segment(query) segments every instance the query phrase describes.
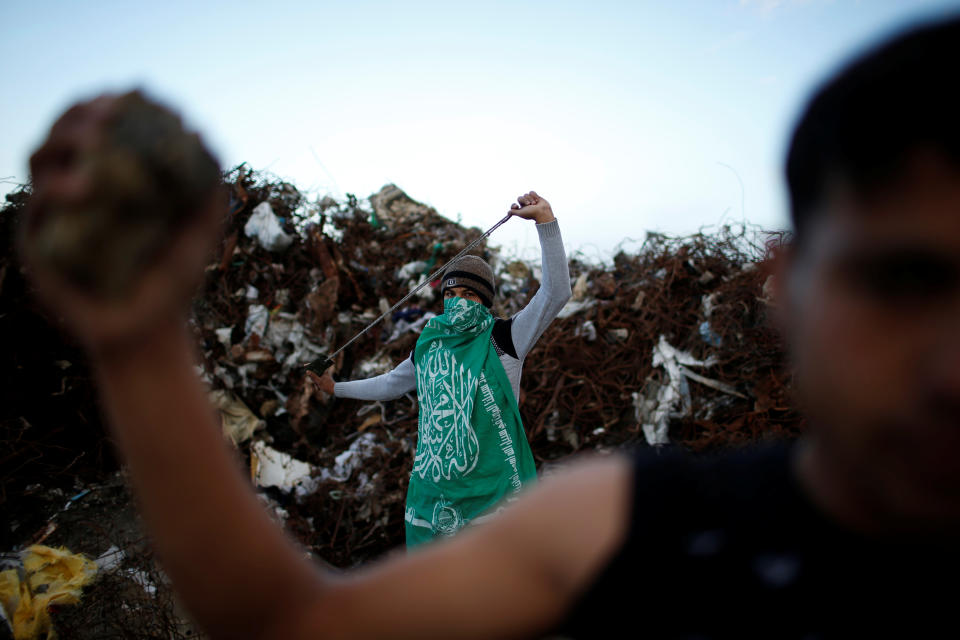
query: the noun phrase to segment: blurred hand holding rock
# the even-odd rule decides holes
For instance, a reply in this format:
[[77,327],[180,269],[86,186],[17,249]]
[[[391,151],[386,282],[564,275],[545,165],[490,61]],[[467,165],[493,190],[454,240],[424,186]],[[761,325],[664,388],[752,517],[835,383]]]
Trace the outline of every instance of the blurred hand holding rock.
[[56,312],[89,349],[98,352],[138,338],[168,320],[181,318],[226,213],[219,166],[196,134],[186,131],[177,115],[143,97],[138,91],[118,96],[108,94],[72,107],[54,124],[46,141],[30,160],[34,190],[21,233],[21,253],[42,299]]

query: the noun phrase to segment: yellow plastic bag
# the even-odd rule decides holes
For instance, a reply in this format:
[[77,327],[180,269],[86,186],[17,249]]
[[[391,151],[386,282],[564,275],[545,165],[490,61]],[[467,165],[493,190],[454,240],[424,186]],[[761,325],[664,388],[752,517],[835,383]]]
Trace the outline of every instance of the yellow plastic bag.
[[76,604],[80,598],[82,588],[95,578],[97,571],[96,563],[80,554],[74,554],[64,548],[53,548],[41,545],[34,545],[21,552],[22,569],[16,568],[0,572],[0,602],[13,629],[15,640],[31,640],[41,638],[52,640],[56,637],[51,625],[48,607],[52,605]]

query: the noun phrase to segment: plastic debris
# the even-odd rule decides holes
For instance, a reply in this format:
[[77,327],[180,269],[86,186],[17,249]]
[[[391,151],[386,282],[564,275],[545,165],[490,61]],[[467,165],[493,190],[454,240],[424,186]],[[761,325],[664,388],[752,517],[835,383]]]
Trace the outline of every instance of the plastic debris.
[[220,411],[221,423],[223,434],[236,446],[250,439],[257,430],[261,429],[265,426],[265,422],[261,420],[240,400],[231,392],[224,390],[214,390],[209,395],[211,403]]
[[285,250],[293,243],[293,238],[284,232],[269,202],[261,202],[254,209],[244,228],[244,233],[249,237],[255,237],[261,246],[269,251],[276,252]]
[[562,308],[557,317],[560,319],[564,319],[591,309],[597,304],[597,300],[593,299],[588,300],[577,301],[571,300]]
[[286,522],[290,515],[288,510],[284,508],[268,495],[258,491],[257,496],[260,501],[261,501],[275,521],[282,525]]
[[677,413],[681,415],[688,411],[691,403],[689,387],[680,366],[710,367],[712,362],[699,360],[693,357],[689,353],[677,350],[667,342],[665,336],[661,336],[653,351],[652,362],[653,367],[663,367],[667,374],[669,380],[658,388],[656,406],[652,412],[643,412],[640,406],[635,403],[637,410],[637,419],[641,424],[645,438],[650,445],[661,445],[669,443],[668,432],[670,418]]
[[579,302],[586,298],[589,288],[589,282],[587,278],[588,274],[584,271],[576,280],[572,288],[572,293],[571,300]]
[[722,346],[722,337],[711,329],[710,319],[717,302],[715,293],[703,295],[702,300],[703,315],[705,319],[699,326],[698,330],[703,340],[708,344],[715,347]]
[[417,319],[410,321],[402,318],[394,322],[394,328],[390,335],[386,340],[387,344],[396,340],[405,333],[411,332],[417,334],[421,333],[424,326],[431,318],[436,317],[436,314],[432,312],[426,312]]
[[119,572],[142,588],[147,595],[152,597],[156,595],[157,591],[157,585],[145,571],[132,568],[126,568]]
[[255,441],[250,449],[251,455],[251,476],[255,484],[262,487],[276,487],[288,493],[292,491],[299,497],[308,495],[316,489],[317,481],[312,478],[313,467],[307,463],[296,459],[288,454],[272,448],[261,441]]
[[269,312],[265,306],[257,304],[249,306],[245,327],[245,332],[247,341],[254,333],[262,337],[265,335],[267,324],[269,320]]
[[126,558],[125,552],[115,545],[111,545],[108,549],[95,559],[98,571],[108,573],[116,571],[122,564]]
[[608,342],[626,342],[629,336],[629,330],[625,328],[614,328],[607,332]]
[[730,395],[746,400],[747,396],[739,392],[732,386],[696,373],[683,366],[680,367],[681,372],[684,376],[701,384]]
[[7,569],[0,573],[0,603],[16,640],[54,637],[48,607],[76,604],[80,599],[82,589],[94,579],[97,573],[97,563],[80,554],[75,554],[63,547],[55,548],[42,545],[33,545],[20,553],[20,567]]
[[215,330],[215,334],[219,342],[229,349],[231,345],[231,339],[233,327],[226,327]]
[[322,468],[320,474],[321,479],[331,479],[341,483],[349,479],[354,470],[361,466],[365,460],[378,452],[382,453],[386,451],[383,446],[376,442],[375,436],[371,433],[363,433],[352,443],[348,449],[335,458],[333,469]]
[[270,316],[263,343],[271,349],[273,357],[282,364],[282,370],[285,372],[321,357],[324,351],[322,346],[309,339],[306,328],[299,322],[296,315],[284,312],[279,312]]
[[705,342],[713,346],[718,347],[722,345],[722,338],[712,331],[709,320],[704,320],[699,326],[699,333]]
[[594,323],[590,320],[586,320],[576,329],[575,336],[581,337],[588,342],[594,342],[597,338],[597,332]]
[[428,263],[426,261],[418,260],[406,264],[397,271],[396,279],[406,282],[411,279],[419,280],[419,278],[428,267]]

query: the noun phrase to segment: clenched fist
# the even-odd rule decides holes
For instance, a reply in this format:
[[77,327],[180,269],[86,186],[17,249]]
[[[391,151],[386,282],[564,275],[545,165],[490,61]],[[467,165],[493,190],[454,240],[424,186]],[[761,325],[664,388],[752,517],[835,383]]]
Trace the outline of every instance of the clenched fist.
[[538,224],[542,224],[556,220],[549,203],[535,192],[531,191],[518,197],[517,202],[511,205],[510,213],[522,218],[535,220]]

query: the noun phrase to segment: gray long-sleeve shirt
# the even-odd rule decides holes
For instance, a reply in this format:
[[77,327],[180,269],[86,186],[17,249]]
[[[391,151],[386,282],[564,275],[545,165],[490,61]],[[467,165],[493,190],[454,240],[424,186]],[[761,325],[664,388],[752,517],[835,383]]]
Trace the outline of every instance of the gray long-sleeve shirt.
[[[492,341],[513,389],[515,397],[519,399],[520,378],[524,359],[550,323],[564,306],[571,296],[569,271],[558,223],[554,221],[536,225],[541,246],[542,272],[541,287],[526,307],[509,319],[497,319],[491,337]],[[362,380],[335,383],[334,396],[366,400],[388,400],[396,398],[416,388],[417,377],[413,358],[408,358],[388,373]]]

